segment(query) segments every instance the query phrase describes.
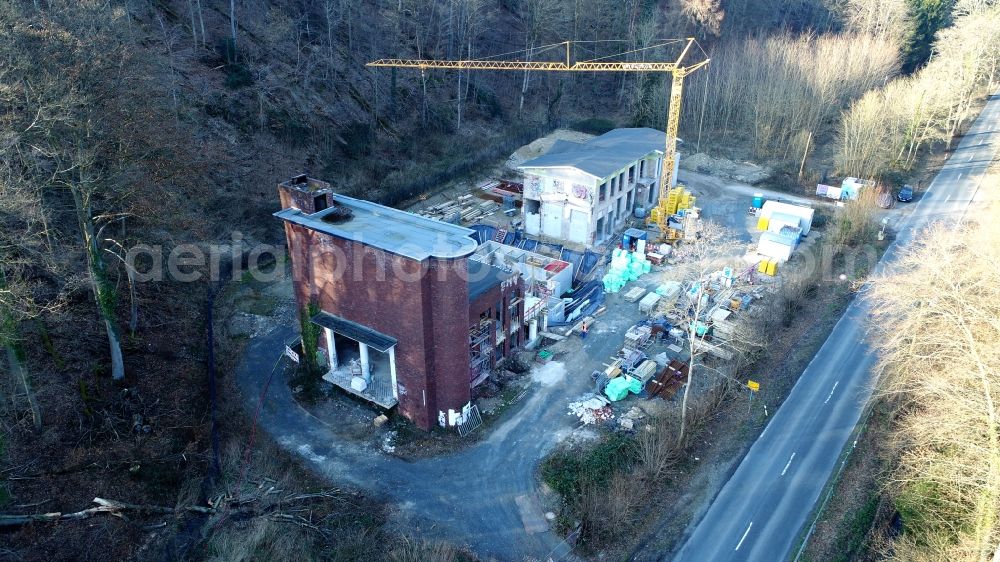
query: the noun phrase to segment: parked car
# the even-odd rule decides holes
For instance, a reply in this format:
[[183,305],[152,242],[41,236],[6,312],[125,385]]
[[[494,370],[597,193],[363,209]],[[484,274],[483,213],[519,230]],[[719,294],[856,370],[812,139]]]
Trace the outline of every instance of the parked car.
[[912,201],[914,193],[914,188],[907,184],[901,188],[896,197],[898,201],[903,202],[908,202]]

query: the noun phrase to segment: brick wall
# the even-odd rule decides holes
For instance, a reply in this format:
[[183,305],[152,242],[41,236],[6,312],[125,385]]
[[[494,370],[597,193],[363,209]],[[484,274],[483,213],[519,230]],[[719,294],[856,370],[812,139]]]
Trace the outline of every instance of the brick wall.
[[[523,278],[519,275],[515,275],[507,282],[492,288],[477,297],[474,301],[470,303],[468,324],[470,327],[478,324],[482,312],[489,312],[489,317],[493,318],[502,323],[504,332],[508,334],[500,350],[500,358],[508,356],[513,349],[524,344],[522,330],[517,330],[514,334],[510,334],[511,320],[507,312],[511,303],[520,297],[515,323],[522,325],[525,312],[524,305],[525,288]],[[490,367],[495,368],[498,357],[494,354]],[[495,349],[497,345],[494,335],[491,343]],[[500,310],[496,308],[498,302],[502,304]]]
[[468,294],[466,257],[453,260],[430,259],[420,262],[355,242],[334,237],[286,222],[285,226],[291,260],[296,296],[300,311],[313,302],[323,310],[399,339],[396,348],[397,381],[399,385],[399,411],[421,428],[428,429],[438,422],[438,411],[459,410],[470,401],[468,369]]

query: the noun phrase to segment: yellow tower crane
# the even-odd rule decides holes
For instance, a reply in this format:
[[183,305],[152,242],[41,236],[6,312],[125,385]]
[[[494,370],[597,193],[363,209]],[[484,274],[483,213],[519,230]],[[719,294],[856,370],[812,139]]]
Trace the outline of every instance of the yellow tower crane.
[[[415,68],[423,72],[428,69],[509,70],[534,71],[591,72],[667,72],[673,74],[667,116],[665,146],[660,181],[658,205],[651,211],[649,223],[658,225],[662,236],[667,237],[670,230],[667,225],[668,218],[677,210],[676,195],[669,197],[676,158],[676,148],[684,79],[688,75],[710,62],[708,58],[685,67],[681,64],[695,42],[695,38],[687,38],[685,46],[675,61],[628,62],[606,60],[610,57],[575,62],[571,60],[573,40],[555,44],[565,47],[565,60],[555,61],[533,61],[485,59],[479,60],[432,60],[410,59],[381,59],[367,63],[367,67],[386,67]],[[670,41],[622,54],[627,54],[663,46],[677,41]]]

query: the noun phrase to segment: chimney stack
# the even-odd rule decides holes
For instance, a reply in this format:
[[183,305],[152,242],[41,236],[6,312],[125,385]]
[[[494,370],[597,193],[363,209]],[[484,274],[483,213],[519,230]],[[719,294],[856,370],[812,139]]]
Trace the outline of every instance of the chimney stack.
[[311,178],[303,174],[279,184],[278,188],[280,200],[283,209],[294,208],[308,215],[321,211],[331,206],[333,202],[332,196],[333,192],[329,183]]

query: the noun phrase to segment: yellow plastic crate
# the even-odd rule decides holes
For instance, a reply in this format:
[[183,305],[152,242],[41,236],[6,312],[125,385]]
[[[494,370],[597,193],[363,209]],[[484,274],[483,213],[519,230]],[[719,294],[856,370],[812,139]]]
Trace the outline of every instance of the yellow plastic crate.
[[763,260],[759,262],[758,267],[758,272],[767,274],[765,273],[767,272],[768,260]]
[[757,229],[760,231],[767,231],[769,226],[769,218],[765,217],[759,217],[757,224]]
[[777,272],[778,261],[774,259],[768,261],[767,269],[766,274],[770,276],[775,276]]

